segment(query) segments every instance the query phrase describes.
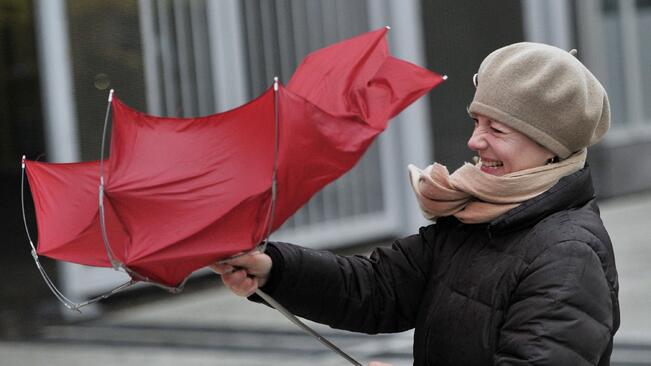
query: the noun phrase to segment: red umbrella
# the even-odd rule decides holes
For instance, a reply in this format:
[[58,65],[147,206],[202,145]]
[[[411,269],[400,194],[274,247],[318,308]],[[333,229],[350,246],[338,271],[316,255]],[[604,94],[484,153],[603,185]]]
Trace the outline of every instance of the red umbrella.
[[[193,271],[235,254],[253,249],[322,188],[352,168],[376,136],[386,128],[388,120],[443,80],[441,76],[389,55],[385,35],[387,29],[383,28],[333,45],[310,54],[298,68],[286,88],[277,84],[253,101],[230,111],[199,118],[168,118],[151,116],[130,108],[115,97],[111,101],[113,121],[110,157],[100,170],[100,162],[58,164],[24,161],[35,205],[39,241],[36,253],[56,259],[93,266],[118,265],[128,270],[135,280],[146,280],[170,287],[179,286]],[[98,193],[102,168],[104,177],[103,196],[105,243],[103,239]],[[271,194],[274,180],[277,184],[277,194]]]

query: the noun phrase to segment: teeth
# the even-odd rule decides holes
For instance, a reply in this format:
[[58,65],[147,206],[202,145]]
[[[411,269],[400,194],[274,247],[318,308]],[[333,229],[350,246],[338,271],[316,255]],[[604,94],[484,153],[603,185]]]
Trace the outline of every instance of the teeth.
[[482,161],[482,166],[494,168],[492,167],[499,167],[503,166],[503,163],[498,161],[490,162],[486,162]]

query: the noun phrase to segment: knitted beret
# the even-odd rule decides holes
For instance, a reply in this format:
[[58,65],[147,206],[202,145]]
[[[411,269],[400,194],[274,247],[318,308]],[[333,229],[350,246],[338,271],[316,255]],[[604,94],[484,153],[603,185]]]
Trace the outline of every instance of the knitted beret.
[[610,125],[610,112],[607,94],[604,88],[596,78],[573,54],[555,47],[538,43],[522,42],[503,47],[493,52],[484,59],[475,78],[476,90],[473,100],[469,107],[469,113],[482,115],[507,125],[524,134],[556,154],[559,158],[564,159],[574,152],[598,142],[606,133]]

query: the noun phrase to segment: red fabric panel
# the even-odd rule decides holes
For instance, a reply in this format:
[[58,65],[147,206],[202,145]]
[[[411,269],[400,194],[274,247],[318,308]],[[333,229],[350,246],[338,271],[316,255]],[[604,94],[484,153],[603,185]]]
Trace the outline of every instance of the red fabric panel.
[[386,128],[387,122],[410,104],[442,81],[442,77],[418,66],[390,56],[386,39],[387,28],[381,28],[332,45],[309,54],[299,66],[287,86],[288,90],[303,97],[313,104],[334,116],[358,119],[379,130]]
[[289,91],[281,88],[280,119],[281,123],[280,136],[277,207],[273,223],[274,231],[281,225],[316,193],[329,183],[335,180],[353,167],[380,131],[353,117],[337,117],[325,112]]
[[359,90],[365,88],[389,55],[385,38],[386,28],[360,35],[318,50],[308,55],[298,67],[287,85],[287,89],[336,117],[355,118],[361,121],[365,120],[365,109],[364,101],[355,97]]
[[[147,268],[146,272],[170,285],[178,276],[171,276],[178,271],[160,268],[162,262],[179,270],[184,278],[189,272],[178,267],[196,269],[210,262],[253,247],[263,238],[264,220],[268,205],[273,162],[274,140],[274,114],[273,91],[269,90],[259,98],[241,107],[224,113],[193,119],[153,117],[134,111],[114,97],[113,104],[113,122],[110,165],[111,174],[106,187],[107,200],[111,202],[130,235],[132,245],[124,253],[126,265]],[[238,218],[235,223],[224,225],[220,220]],[[193,258],[188,266],[182,264]],[[169,273],[165,277],[157,272]],[[179,262],[171,265],[176,257]]]
[[[99,220],[98,190],[99,184],[99,162],[60,164],[26,161],[26,170],[34,202],[38,231],[38,254],[53,258],[86,265],[106,267],[111,266],[107,256],[101,235]],[[124,247],[128,239],[110,205],[105,211],[109,237],[115,248]]]

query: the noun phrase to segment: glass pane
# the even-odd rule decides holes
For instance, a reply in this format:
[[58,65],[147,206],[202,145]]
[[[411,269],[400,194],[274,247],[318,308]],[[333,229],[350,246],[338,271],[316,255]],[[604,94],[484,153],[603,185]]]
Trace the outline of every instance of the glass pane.
[[[45,151],[40,97],[39,72],[35,36],[35,21],[32,1],[0,0],[0,220],[3,226],[2,234],[3,250],[0,260],[3,276],[0,287],[3,303],[0,307],[0,337],[4,340],[30,337],[46,321],[44,311],[48,307],[49,291],[43,284],[31,257],[20,211],[20,158],[23,153],[30,159],[47,160],[48,156],[41,156]],[[30,191],[26,189],[26,215],[31,234],[35,233],[36,226]],[[8,363],[6,354],[0,350],[0,364]],[[51,260],[44,263],[47,271],[52,271],[53,267]]]
[[617,1],[619,0],[603,0],[602,3],[602,9],[604,13],[615,12],[616,12],[618,7],[617,5]]
[[40,95],[38,65],[36,54],[34,34],[33,13],[31,2],[23,1],[12,1],[0,0],[0,163],[0,169],[4,183],[5,175],[13,176],[21,155],[25,154],[31,159],[35,159],[44,152],[42,117],[39,101]]
[[637,4],[636,2],[638,8],[651,8],[651,0],[637,0]]
[[[637,31],[639,42],[639,48],[641,71],[642,86],[643,92],[642,101],[651,101],[651,26],[651,0],[638,0],[637,5],[637,10],[638,16],[637,23],[638,27]],[[651,125],[651,103],[643,103],[644,108],[643,115],[644,123]]]
[[107,102],[108,93],[111,88],[115,89],[116,95],[130,105],[140,110],[145,110],[144,85],[137,0],[120,1],[89,0],[85,1],[67,1],[71,55],[73,71],[76,110],[79,123],[79,136],[83,161],[98,159],[101,142],[101,134]]
[[604,47],[603,45],[607,76],[605,80],[601,80],[604,84],[609,96],[611,108],[611,118],[613,127],[618,127],[623,125],[628,121],[629,117],[626,108],[626,100],[624,74],[623,68],[624,62],[623,57],[624,53],[621,42],[622,34],[622,25],[616,0],[603,0],[603,27]]

